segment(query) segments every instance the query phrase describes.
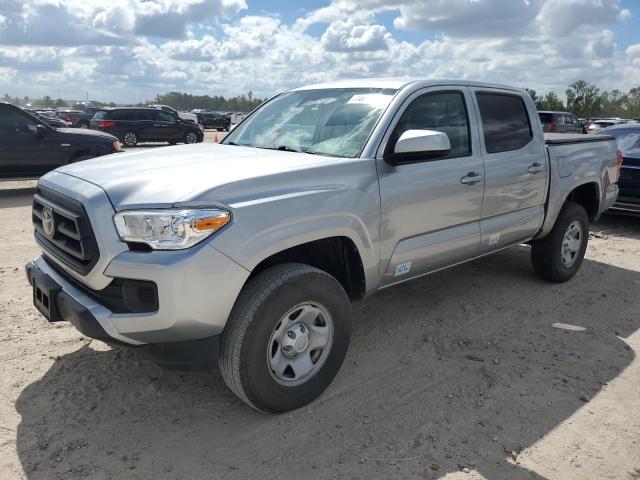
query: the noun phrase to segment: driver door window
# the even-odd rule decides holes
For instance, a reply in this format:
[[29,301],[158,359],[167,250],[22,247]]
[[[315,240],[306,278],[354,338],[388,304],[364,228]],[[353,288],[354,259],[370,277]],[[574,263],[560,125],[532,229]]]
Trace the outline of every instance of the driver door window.
[[414,100],[404,112],[397,125],[391,140],[389,144],[394,146],[398,138],[407,130],[431,130],[446,133],[449,138],[451,149],[450,153],[444,157],[438,159],[463,157],[471,155],[471,144],[468,117],[464,97],[461,92],[443,92],[426,94]]
[[160,117],[160,120],[169,123],[178,123],[178,119],[173,114],[160,110],[157,112]]
[[10,111],[0,111],[0,134],[5,137],[13,135],[22,135],[32,137],[36,135],[37,131],[37,124],[31,119],[23,115],[21,115],[17,112],[14,112]]

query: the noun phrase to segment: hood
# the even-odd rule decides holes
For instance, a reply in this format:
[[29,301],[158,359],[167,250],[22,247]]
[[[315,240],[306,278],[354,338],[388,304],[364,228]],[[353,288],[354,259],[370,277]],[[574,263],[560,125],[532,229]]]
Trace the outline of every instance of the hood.
[[110,134],[103,132],[95,130],[78,128],[57,128],[57,131],[69,135],[90,136],[111,141],[117,141],[118,139],[114,136]]
[[210,204],[214,202],[231,203],[243,200],[259,191],[270,190],[271,194],[286,187],[286,179],[281,178],[285,173],[324,165],[350,161],[346,159],[300,153],[215,144],[195,144],[115,154],[64,166],[55,171],[88,181],[102,188],[107,194],[116,209],[148,207],[169,207],[177,203],[186,204]]

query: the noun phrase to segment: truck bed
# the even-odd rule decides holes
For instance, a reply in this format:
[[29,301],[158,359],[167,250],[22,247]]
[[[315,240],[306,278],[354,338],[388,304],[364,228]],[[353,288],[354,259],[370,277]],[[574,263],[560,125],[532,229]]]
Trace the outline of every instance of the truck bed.
[[544,135],[545,143],[549,145],[562,144],[567,144],[586,143],[608,141],[613,140],[613,136],[603,135],[573,134],[554,133],[545,133]]

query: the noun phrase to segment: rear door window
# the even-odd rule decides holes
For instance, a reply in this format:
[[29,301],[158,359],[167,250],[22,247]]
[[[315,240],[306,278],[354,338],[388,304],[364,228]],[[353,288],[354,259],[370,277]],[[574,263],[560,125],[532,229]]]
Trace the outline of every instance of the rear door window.
[[111,113],[110,118],[112,120],[128,121],[133,120],[133,115],[134,111],[132,110],[116,110]]
[[490,154],[520,149],[530,142],[533,136],[528,114],[524,102],[520,96],[505,94],[480,92],[476,94],[482,123],[486,152]]
[[151,110],[138,110],[136,113],[136,119],[140,121],[155,121],[159,119],[157,113],[157,111]]

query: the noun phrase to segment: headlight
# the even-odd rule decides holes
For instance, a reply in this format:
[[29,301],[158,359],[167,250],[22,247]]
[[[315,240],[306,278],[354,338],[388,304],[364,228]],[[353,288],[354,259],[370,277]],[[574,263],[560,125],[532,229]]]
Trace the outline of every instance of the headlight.
[[121,150],[121,145],[119,141],[114,141],[113,144],[114,149],[116,152],[120,152]]
[[187,209],[183,210],[172,209],[164,210],[126,211],[118,213],[114,216],[115,226],[122,241],[144,243],[157,250],[175,250],[188,248],[198,243],[229,222],[231,218],[230,212],[219,209]]

